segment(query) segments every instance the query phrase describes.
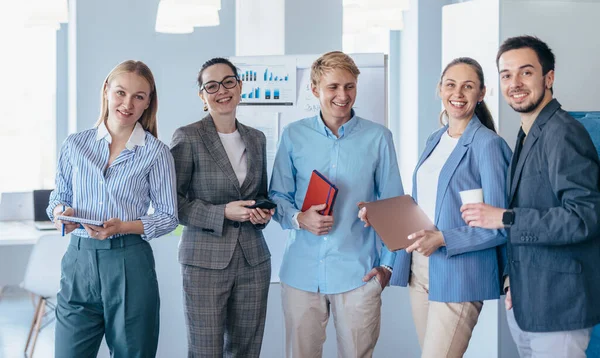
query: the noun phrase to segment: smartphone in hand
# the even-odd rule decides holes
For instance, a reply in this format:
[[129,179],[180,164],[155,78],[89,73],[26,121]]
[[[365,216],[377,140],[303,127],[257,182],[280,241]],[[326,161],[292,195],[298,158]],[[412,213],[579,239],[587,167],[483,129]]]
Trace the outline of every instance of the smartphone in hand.
[[246,206],[248,208],[252,208],[250,209],[257,208],[271,210],[269,209],[274,209],[278,206],[275,203],[267,199],[258,199],[260,200],[256,200],[254,205]]

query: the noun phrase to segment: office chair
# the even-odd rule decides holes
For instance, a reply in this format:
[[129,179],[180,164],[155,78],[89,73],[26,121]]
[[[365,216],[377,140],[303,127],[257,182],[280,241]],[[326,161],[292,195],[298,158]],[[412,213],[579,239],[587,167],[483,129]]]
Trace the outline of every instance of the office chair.
[[[32,357],[34,352],[36,342],[40,331],[46,326],[53,321],[55,305],[51,300],[55,298],[60,287],[61,271],[61,261],[63,256],[67,249],[69,242],[68,238],[62,237],[58,234],[51,234],[40,237],[32,250],[29,259],[24,279],[21,285],[21,287],[39,298],[35,311],[24,352],[26,356]],[[31,348],[29,355],[27,348]],[[43,323],[45,316],[47,321]]]

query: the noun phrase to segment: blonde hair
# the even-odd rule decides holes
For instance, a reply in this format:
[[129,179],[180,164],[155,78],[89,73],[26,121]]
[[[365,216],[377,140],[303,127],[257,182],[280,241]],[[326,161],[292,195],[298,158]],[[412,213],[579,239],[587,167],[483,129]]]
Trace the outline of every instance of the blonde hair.
[[352,74],[357,79],[360,71],[350,56],[340,51],[334,51],[326,53],[313,62],[311,69],[311,82],[313,86],[318,86],[322,75],[325,73],[335,69],[341,69],[346,70]]
[[129,60],[121,63],[111,70],[104,82],[101,89],[101,108],[100,115],[95,125],[96,127],[105,122],[108,117],[108,101],[105,90],[109,83],[117,76],[123,73],[134,73],[144,78],[150,84],[150,94],[149,92],[150,102],[148,108],[143,112],[138,122],[142,125],[143,129],[149,132],[155,137],[157,137],[157,121],[156,116],[158,108],[158,100],[154,78],[152,72],[146,64],[140,61]]

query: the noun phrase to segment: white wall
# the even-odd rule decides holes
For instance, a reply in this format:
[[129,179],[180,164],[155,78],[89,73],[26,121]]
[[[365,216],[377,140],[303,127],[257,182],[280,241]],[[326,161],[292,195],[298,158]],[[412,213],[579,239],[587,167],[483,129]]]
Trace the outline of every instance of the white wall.
[[280,0],[236,0],[236,56],[245,56],[283,55],[285,51],[285,2]]
[[317,54],[342,49],[342,0],[285,0],[285,55],[308,54]]
[[460,57],[470,57],[479,62],[483,69],[487,91],[484,99],[494,119],[496,126],[498,126],[498,106],[500,94],[498,88],[498,73],[495,63],[496,52],[499,46],[499,0],[486,0],[484,1],[472,1],[459,4],[445,6],[443,10],[442,33],[442,69],[454,59]]

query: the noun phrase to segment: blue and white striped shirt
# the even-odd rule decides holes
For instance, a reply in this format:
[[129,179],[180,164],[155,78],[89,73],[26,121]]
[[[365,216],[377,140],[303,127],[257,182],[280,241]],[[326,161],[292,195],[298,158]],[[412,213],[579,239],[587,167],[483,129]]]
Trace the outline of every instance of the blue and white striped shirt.
[[[70,135],[63,144],[59,157],[56,178],[56,188],[51,194],[47,214],[53,220],[53,209],[58,205],[66,205],[73,208],[77,217],[101,221],[118,218],[124,221],[141,220],[144,228],[143,238],[147,240],[164,235],[172,231],[178,225],[174,162],[169,147],[147,132],[137,123],[124,149],[108,168],[109,146],[112,139],[103,122],[98,127]],[[73,231],[76,236],[89,237],[88,233],[81,227]],[[147,215],[151,202],[155,213]]]

